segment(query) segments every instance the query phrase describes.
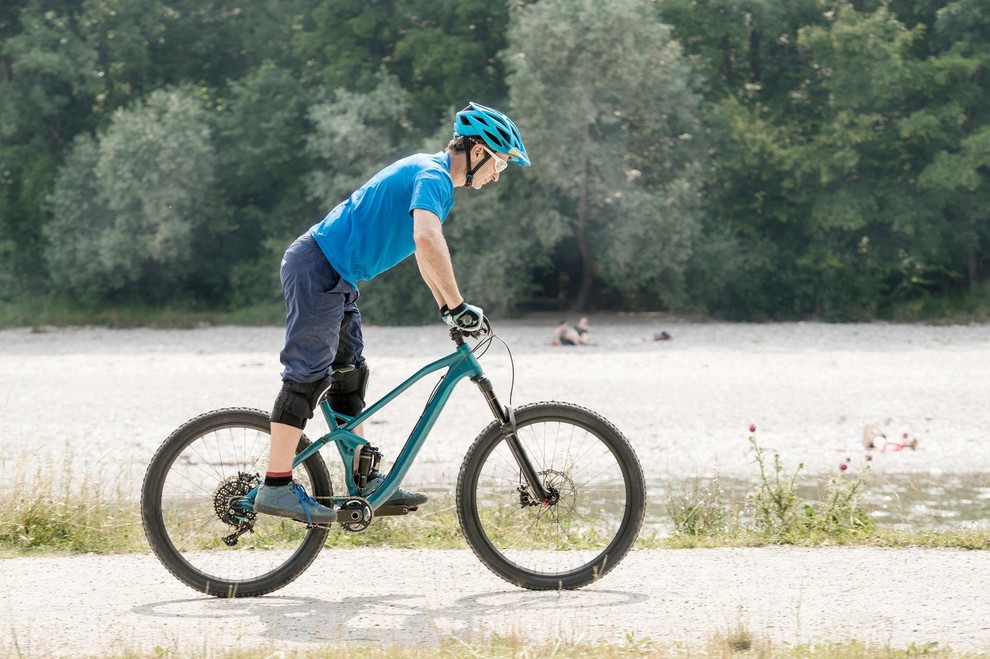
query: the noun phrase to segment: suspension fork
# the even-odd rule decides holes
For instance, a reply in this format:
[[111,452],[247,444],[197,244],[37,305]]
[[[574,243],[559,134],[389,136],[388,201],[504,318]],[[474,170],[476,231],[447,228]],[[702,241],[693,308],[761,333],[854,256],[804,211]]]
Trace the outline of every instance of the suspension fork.
[[514,412],[511,407],[500,405],[492,385],[485,375],[479,374],[470,379],[478,385],[496,419],[501,425],[500,431],[511,451],[519,467],[522,474],[538,501],[545,503],[552,503],[553,494],[545,488],[540,478],[517,436]]

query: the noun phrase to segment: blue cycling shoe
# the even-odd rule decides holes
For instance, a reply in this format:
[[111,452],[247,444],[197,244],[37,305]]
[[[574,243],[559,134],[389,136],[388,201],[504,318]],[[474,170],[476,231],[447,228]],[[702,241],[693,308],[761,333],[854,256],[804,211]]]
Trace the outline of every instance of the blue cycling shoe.
[[255,511],[271,515],[290,518],[302,522],[324,525],[329,525],[336,521],[337,515],[336,511],[321,504],[307,494],[302,485],[294,482],[288,485],[280,486],[261,486],[254,502]]
[[[401,488],[398,488],[383,506],[403,506],[414,510],[420,505],[424,504],[428,501],[428,497],[421,493],[409,491]],[[384,480],[384,476],[379,476],[360,491],[362,497],[367,497],[377,489]]]

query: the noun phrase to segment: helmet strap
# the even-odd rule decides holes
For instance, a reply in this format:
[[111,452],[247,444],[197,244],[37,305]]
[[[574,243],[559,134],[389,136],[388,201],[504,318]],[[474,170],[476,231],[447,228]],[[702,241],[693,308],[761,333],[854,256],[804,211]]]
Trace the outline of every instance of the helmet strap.
[[471,187],[474,175],[491,157],[486,151],[483,159],[476,165],[472,169],[471,164],[471,151],[477,143],[469,140],[470,146],[465,150],[466,160],[466,166],[467,172],[464,187]]

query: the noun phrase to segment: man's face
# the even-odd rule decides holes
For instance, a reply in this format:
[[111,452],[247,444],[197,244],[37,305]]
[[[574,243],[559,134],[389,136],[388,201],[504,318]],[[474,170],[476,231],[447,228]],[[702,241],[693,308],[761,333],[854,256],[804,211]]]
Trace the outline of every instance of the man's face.
[[472,153],[472,158],[476,158],[475,162],[483,159],[488,155],[488,159],[485,163],[475,174],[472,181],[472,188],[478,190],[488,183],[494,181],[498,181],[501,173],[507,166],[507,158],[500,154],[495,153],[483,145],[479,144],[474,146]]

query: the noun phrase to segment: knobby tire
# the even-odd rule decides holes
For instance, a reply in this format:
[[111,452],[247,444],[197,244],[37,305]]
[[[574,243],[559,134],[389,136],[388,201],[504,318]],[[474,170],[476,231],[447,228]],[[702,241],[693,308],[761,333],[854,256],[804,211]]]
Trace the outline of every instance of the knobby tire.
[[[264,478],[270,442],[270,423],[266,412],[242,408],[229,408],[203,414],[183,424],[166,439],[149,464],[143,483],[141,509],[144,529],[151,548],[164,566],[178,579],[195,590],[218,597],[253,597],[279,590],[302,574],[320,553],[328,533],[324,528],[306,528],[306,524],[258,513],[254,533],[243,534],[235,547],[226,546],[221,538],[234,530],[218,515],[214,501],[225,499],[240,486],[238,474],[251,474],[256,479]],[[333,497],[330,475],[320,453],[312,454],[293,474],[315,499],[327,501]],[[297,452],[310,444],[303,434]]]

